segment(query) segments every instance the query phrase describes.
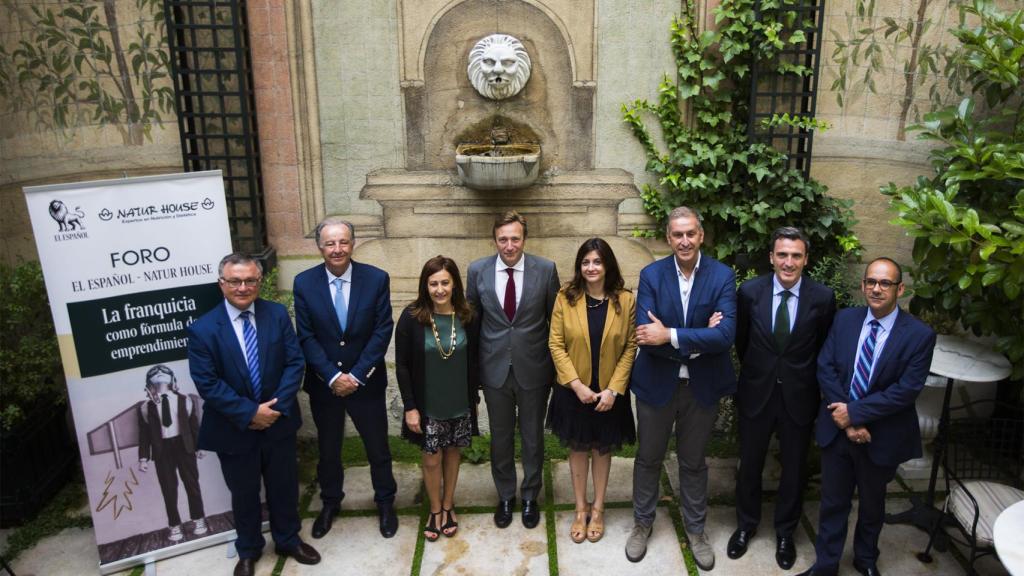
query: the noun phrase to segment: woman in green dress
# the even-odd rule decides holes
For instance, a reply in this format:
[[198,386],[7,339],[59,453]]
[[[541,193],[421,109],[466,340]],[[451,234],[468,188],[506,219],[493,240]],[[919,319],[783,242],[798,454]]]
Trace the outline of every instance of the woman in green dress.
[[426,540],[434,541],[442,534],[451,538],[459,528],[454,509],[454,496],[461,457],[461,449],[470,445],[472,435],[477,435],[478,359],[474,314],[465,296],[459,270],[454,261],[444,256],[436,256],[426,262],[421,273],[416,300],[402,312],[396,327],[396,374],[405,410],[402,432],[403,437],[421,447],[423,480],[430,503],[430,514],[423,530]]

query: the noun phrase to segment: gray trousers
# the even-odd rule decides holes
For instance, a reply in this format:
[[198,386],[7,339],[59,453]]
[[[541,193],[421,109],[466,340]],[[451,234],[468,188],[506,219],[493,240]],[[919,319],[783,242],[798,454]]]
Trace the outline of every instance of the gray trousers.
[[544,420],[550,386],[546,385],[531,389],[522,389],[511,368],[507,378],[500,388],[484,387],[484,395],[487,405],[491,436],[491,467],[492,475],[500,500],[510,500],[516,496],[516,478],[514,435],[517,415],[520,433],[524,476],[521,486],[521,496],[523,500],[536,500],[541,490],[544,455]]
[[659,494],[659,486],[663,463],[674,423],[679,472],[681,509],[686,531],[695,534],[703,533],[706,518],[708,471],[705,459],[705,452],[717,415],[717,404],[710,408],[700,405],[694,397],[688,384],[679,383],[671,400],[666,405],[655,407],[637,399],[637,428],[638,446],[635,459],[633,481],[634,522],[650,527],[654,522]]

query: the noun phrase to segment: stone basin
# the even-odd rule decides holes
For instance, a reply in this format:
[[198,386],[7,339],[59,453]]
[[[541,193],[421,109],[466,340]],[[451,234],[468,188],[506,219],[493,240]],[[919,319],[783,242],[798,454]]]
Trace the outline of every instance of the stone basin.
[[539,144],[460,144],[456,150],[456,164],[459,176],[465,186],[478,190],[506,190],[527,188],[535,182],[539,174],[541,149]]

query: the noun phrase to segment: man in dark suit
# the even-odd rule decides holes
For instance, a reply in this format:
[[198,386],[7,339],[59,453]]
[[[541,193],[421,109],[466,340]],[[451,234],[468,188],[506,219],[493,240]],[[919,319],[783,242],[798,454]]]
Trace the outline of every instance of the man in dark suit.
[[783,226],[772,234],[769,258],[775,272],[744,282],[738,290],[736,348],[741,365],[736,397],[739,419],[740,461],[736,487],[737,528],[728,542],[727,555],[734,560],[744,555],[761,519],[761,480],[770,439],[774,432],[778,437],[782,468],[782,474],[775,502],[776,561],[784,571],[792,568],[796,555],[793,534],[799,523],[806,480],[805,463],[820,399],[816,373],[818,352],[825,340],[836,309],[835,295],[831,289],[802,275],[809,253],[809,240],[799,229]]
[[736,323],[735,276],[731,268],[701,253],[703,230],[699,214],[688,207],[677,207],[669,214],[666,234],[673,254],[647,266],[641,272],[637,298],[637,339],[639,350],[632,372],[631,389],[636,396],[638,448],[634,466],[633,504],[635,524],[626,544],[626,554],[629,561],[638,562],[644,557],[655,516],[663,460],[674,425],[679,469],[681,507],[686,533],[697,564],[704,571],[714,567],[714,554],[705,533],[708,472],[705,460],[705,450],[716,419],[719,399],[735,391],[736,381],[730,353],[734,339]]
[[168,539],[174,543],[184,539],[178,507],[179,478],[186,494],[194,536],[202,536],[208,532],[199,480],[197,457],[202,457],[202,452],[196,450],[196,440],[199,428],[197,398],[193,395],[182,394],[179,390],[174,372],[167,365],[159,364],[147,370],[145,388],[148,400],[138,406],[139,436],[138,455],[140,472],[148,472],[150,461],[154,463],[168,521],[169,531]]
[[296,275],[293,288],[297,333],[307,362],[304,388],[309,395],[312,413],[318,432],[319,459],[317,471],[321,494],[322,508],[312,527],[313,538],[321,538],[330,530],[343,498],[344,472],[341,456],[346,412],[362,439],[370,466],[381,535],[386,538],[394,536],[399,525],[394,507],[397,485],[392,472],[392,459],[389,446],[385,393],[388,381],[384,357],[392,335],[393,323],[388,274],[376,267],[353,261],[351,257],[355,243],[355,232],[352,223],[330,216],[315,228],[315,241],[325,262]]
[[482,383],[489,417],[491,436],[491,469],[499,499],[493,520],[500,529],[511,524],[516,492],[516,472],[514,458],[514,436],[517,412],[521,440],[524,475],[520,489],[523,502],[521,515],[524,526],[534,528],[539,521],[539,509],[536,500],[541,488],[544,454],[543,433],[544,419],[549,390],[554,377],[554,367],[548,347],[549,324],[559,286],[557,271],[552,261],[523,252],[527,234],[526,219],[516,212],[510,211],[497,218],[492,230],[498,253],[472,262],[467,273],[466,297],[480,316],[479,357]]
[[816,562],[803,576],[835,576],[842,556],[854,489],[858,492],[859,509],[854,540],[854,569],[866,576],[878,576],[878,541],[884,518],[886,485],[893,479],[899,463],[921,456],[920,433],[915,403],[929,372],[936,336],[932,329],[897,306],[897,298],[903,294],[902,270],[896,262],[887,258],[877,258],[868,264],[861,283],[868,306],[844,309],[837,314],[818,359],[818,378],[823,397],[816,425],[816,440],[822,448],[822,496],[815,550]]
[[260,485],[264,483],[272,535],[278,555],[292,556],[301,564],[316,564],[321,560],[318,552],[299,538],[298,485],[296,433],[301,425],[301,413],[296,397],[301,382],[304,360],[287,311],[282,305],[257,298],[263,270],[259,262],[244,254],[234,253],[223,258],[219,266],[219,284],[226,300],[202,316],[188,328],[188,356],[191,376],[204,402],[204,412],[199,432],[198,448],[217,452],[225,481],[231,493],[239,559],[234,571],[235,576],[251,576],[265,544],[261,531]]

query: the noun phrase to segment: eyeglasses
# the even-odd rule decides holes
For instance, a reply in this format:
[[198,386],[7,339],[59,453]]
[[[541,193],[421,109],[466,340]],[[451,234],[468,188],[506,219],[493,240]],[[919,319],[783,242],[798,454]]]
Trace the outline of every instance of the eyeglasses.
[[225,283],[235,290],[241,287],[257,287],[261,284],[262,280],[261,278],[253,279],[226,279],[222,277],[220,281]]
[[887,290],[901,283],[888,280],[878,280],[870,278],[864,278],[863,282],[866,288],[872,289],[879,286],[883,290]]

